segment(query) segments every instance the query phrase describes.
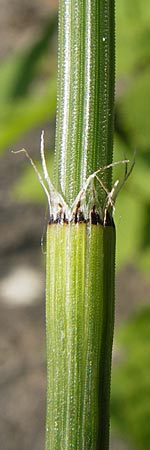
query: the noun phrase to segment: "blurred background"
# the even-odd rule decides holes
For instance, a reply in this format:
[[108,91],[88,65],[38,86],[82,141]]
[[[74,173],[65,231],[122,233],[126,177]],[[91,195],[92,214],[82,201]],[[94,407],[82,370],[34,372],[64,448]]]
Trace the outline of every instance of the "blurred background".
[[[46,379],[45,374],[45,310],[44,301],[45,279],[44,271],[45,259],[40,243],[46,226],[46,203],[44,195],[33,171],[23,154],[13,155],[10,150],[18,150],[25,147],[40,168],[39,156],[40,130],[45,129],[45,143],[49,173],[53,172],[53,158],[55,127],[57,52],[57,16],[58,2],[54,0],[0,0],[0,56],[1,60],[0,75],[0,252],[0,434],[0,447],[4,450],[44,450],[45,402]],[[123,159],[125,154],[131,161],[136,148],[136,163],[133,171],[117,200],[115,216],[117,231],[116,283],[116,321],[113,356],[111,413],[111,450],[150,450],[150,444],[150,250],[150,135],[149,131],[150,103],[150,13],[149,0],[140,1],[116,0],[116,93],[114,161]],[[114,179],[123,177],[123,166],[114,170]]]

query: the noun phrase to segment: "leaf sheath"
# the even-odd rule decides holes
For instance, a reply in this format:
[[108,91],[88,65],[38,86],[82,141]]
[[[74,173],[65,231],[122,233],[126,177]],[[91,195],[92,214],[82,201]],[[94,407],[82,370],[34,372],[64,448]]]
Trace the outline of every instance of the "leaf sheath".
[[[110,273],[112,264],[114,260],[115,232],[113,227],[91,226],[86,224],[70,225],[57,225],[53,224],[48,226],[47,239],[47,277],[46,294],[47,360],[48,364],[47,371],[48,378],[47,395],[46,450],[67,450],[71,449],[80,450],[108,450],[109,432],[109,415],[110,375],[114,314],[114,292],[113,277]],[[103,275],[107,265],[107,276]]]

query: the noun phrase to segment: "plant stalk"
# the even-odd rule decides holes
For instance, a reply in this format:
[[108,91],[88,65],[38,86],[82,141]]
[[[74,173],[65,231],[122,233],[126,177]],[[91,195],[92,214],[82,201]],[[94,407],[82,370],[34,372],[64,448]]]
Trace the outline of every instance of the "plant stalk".
[[[46,431],[46,450],[109,450],[109,414],[111,359],[114,321],[115,228],[110,210],[106,216],[106,223],[104,223],[104,206],[107,199],[106,191],[100,185],[98,181],[94,179],[91,190],[87,189],[76,206],[71,222],[67,216],[67,212],[60,204],[56,204],[56,218],[51,217],[47,232],[46,318],[47,370],[47,408]],[[55,186],[70,208],[89,175],[101,167],[112,163],[113,143],[114,101],[114,0],[59,0],[59,28],[58,89],[56,128],[55,169]],[[111,172],[109,168],[102,175],[102,180],[107,190],[111,190]]]
[[68,450],[72,448],[78,450],[84,449],[89,450],[108,450],[109,438],[109,408],[110,386],[110,371],[114,318],[114,269],[115,247],[115,231],[113,227],[94,226],[87,228],[87,224],[82,223],[77,225],[64,225],[54,224],[48,226],[47,237],[47,283],[46,288],[47,296],[46,305],[47,351],[48,374],[47,385],[47,409],[46,450]]
[[[58,83],[55,158],[55,185],[63,194],[68,204],[72,203],[89,175],[101,167],[105,166],[112,162],[114,118],[114,93],[115,73],[114,0],[59,0],[59,25],[58,48]],[[104,171],[103,180],[109,191],[111,187],[111,171]],[[100,204],[103,205],[105,198],[105,193],[96,185]]]

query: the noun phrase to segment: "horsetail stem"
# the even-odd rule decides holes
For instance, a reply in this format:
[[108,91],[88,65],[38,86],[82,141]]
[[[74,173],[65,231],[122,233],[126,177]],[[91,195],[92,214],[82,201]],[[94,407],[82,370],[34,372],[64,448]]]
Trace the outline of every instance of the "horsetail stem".
[[[47,408],[46,431],[46,450],[109,450],[109,412],[111,359],[114,319],[114,277],[115,255],[115,228],[110,214],[107,210],[104,224],[102,211],[111,187],[111,169],[103,172],[101,186],[97,179],[92,188],[86,190],[84,202],[78,201],[75,205],[75,210],[72,220],[68,221],[62,202],[58,206],[55,219],[51,217],[47,232],[46,314],[47,368]],[[58,99],[57,104],[55,161],[55,185],[69,209],[82,190],[88,177],[97,170],[112,163],[114,108],[114,0],[60,0],[59,5]],[[85,218],[84,211],[88,204],[88,214]]]

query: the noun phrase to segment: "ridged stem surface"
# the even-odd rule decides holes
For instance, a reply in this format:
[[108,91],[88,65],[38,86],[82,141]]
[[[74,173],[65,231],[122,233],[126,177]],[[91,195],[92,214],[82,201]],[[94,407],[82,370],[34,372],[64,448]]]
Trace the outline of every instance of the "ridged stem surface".
[[114,319],[114,274],[114,265],[115,243],[115,232],[114,227],[104,227],[100,225],[75,224],[67,225],[50,224],[48,228],[47,235],[47,283],[46,290],[47,294],[46,309],[48,378],[47,395],[46,450],[108,450],[109,440],[109,410],[111,357]]
[[[47,365],[47,405],[46,450],[109,450],[109,413],[111,358],[114,320],[114,277],[115,255],[115,228],[109,215],[101,214],[104,207],[107,195],[106,191],[100,187],[98,181],[94,180],[95,184],[90,191],[84,192],[86,199],[81,199],[76,206],[71,221],[67,222],[68,217],[63,209],[64,201],[56,202],[56,219],[51,218],[47,233],[46,315]],[[112,163],[113,141],[114,99],[114,0],[59,0],[59,20],[58,87],[55,157],[55,186],[64,198],[66,207],[71,207],[88,176],[101,167]],[[107,170],[101,175],[106,188],[111,191],[111,171]],[[101,219],[92,222],[92,214]],[[88,214],[84,215],[84,208],[88,210]],[[102,222],[105,215],[108,221]]]
[[[59,33],[58,40],[59,44],[58,61],[58,95],[56,129],[55,176],[55,184],[58,190],[61,190],[68,204],[71,205],[86,179],[88,175],[101,167],[112,162],[113,142],[114,96],[114,67],[115,63],[114,52],[114,0],[60,0],[59,5]],[[111,185],[111,172],[105,171],[103,178],[107,188],[110,189]],[[104,202],[105,195],[100,188],[98,188],[100,205]]]

